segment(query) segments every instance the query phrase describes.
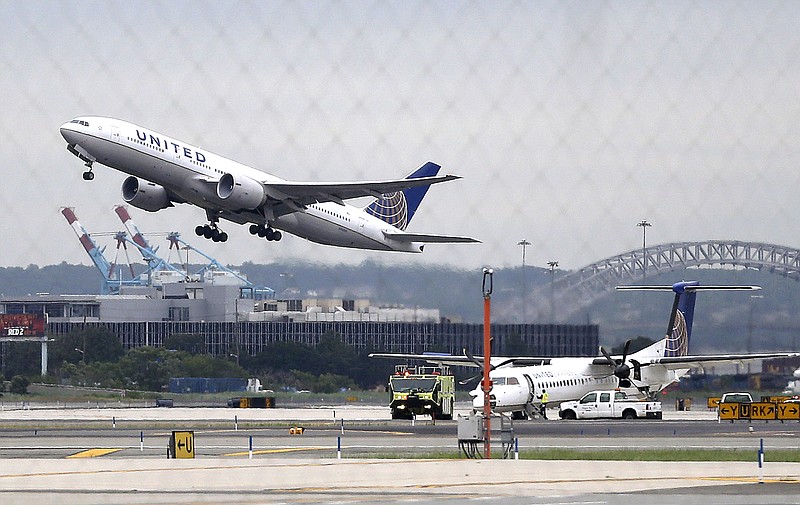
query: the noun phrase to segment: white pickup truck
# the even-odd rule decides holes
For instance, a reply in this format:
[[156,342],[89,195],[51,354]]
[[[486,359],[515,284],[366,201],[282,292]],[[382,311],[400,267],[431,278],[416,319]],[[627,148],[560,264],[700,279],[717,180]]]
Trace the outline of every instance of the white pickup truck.
[[644,418],[655,419],[662,419],[662,409],[661,402],[655,401],[642,401],[628,398],[625,392],[614,390],[604,390],[587,393],[580,400],[564,402],[560,404],[559,416],[563,419],[621,418],[626,419]]

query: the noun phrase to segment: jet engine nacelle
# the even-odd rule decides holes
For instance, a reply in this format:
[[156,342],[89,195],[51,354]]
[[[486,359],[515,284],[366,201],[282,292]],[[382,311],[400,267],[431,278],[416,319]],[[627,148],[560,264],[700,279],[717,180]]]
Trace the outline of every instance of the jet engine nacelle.
[[217,185],[217,194],[220,199],[224,201],[224,205],[229,208],[236,210],[243,209],[256,209],[266,202],[267,195],[263,186],[261,183],[246,176],[235,176],[227,172],[220,179]]
[[126,178],[122,185],[122,194],[124,201],[138,208],[151,212],[153,212],[173,206],[165,188],[156,184],[131,176]]

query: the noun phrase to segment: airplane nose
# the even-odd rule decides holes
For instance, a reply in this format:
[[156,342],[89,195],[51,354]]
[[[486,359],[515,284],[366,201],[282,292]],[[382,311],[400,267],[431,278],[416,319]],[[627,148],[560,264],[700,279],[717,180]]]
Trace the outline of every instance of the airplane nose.
[[72,127],[69,122],[60,125],[60,133],[62,136],[68,143],[73,144],[75,143],[75,133]]

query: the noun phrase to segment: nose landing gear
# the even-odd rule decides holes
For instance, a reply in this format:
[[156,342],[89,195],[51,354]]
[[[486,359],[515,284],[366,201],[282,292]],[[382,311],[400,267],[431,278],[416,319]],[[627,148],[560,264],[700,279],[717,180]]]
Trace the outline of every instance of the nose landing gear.
[[252,224],[249,228],[250,234],[265,238],[269,241],[279,241],[282,237],[282,233],[268,225],[266,226],[258,224]]

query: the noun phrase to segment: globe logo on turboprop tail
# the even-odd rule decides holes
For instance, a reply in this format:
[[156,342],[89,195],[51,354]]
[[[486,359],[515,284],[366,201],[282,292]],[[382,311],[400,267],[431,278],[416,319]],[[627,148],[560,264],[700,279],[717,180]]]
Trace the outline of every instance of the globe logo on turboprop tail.
[[385,194],[368,206],[367,211],[368,213],[401,230],[405,230],[408,223],[408,212],[406,199],[403,191],[398,191],[391,193]]
[[681,311],[676,312],[675,324],[671,334],[667,336],[664,355],[668,357],[685,356],[688,354],[688,335],[685,317]]

